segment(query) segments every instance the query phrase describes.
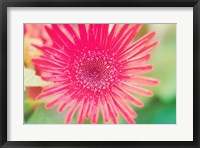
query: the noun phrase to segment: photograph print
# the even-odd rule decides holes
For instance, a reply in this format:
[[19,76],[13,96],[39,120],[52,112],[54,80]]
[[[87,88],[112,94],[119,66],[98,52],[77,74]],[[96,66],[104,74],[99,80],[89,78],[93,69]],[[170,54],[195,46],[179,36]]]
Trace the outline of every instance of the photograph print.
[[27,24],[24,24],[24,110],[24,124],[176,124],[176,24],[79,24]]

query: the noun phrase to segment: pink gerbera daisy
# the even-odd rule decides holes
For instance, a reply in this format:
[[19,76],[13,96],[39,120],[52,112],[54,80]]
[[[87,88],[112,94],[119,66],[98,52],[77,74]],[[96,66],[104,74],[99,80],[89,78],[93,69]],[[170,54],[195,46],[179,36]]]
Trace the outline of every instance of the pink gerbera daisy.
[[83,123],[85,119],[90,119],[92,123],[98,123],[99,111],[101,110],[103,116],[103,120],[105,123],[111,121],[116,124],[120,115],[129,123],[135,123],[134,119],[137,115],[134,110],[127,104],[130,103],[138,107],[143,107],[143,102],[136,98],[135,93],[144,96],[153,96],[152,92],[139,86],[150,86],[159,84],[159,80],[140,75],[151,71],[153,67],[149,64],[146,64],[150,57],[150,51],[158,44],[158,40],[152,43],[149,43],[156,33],[154,32],[149,33],[134,42],[134,39],[142,26],[140,24],[132,25],[126,24],[122,25],[116,24],[112,25],[106,24],[91,24],[87,25],[81,24],[74,26],[67,24],[60,25],[52,24],[51,27],[46,26],[45,28],[53,43],[53,46],[45,46],[32,45],[42,51],[43,55],[36,59],[33,59],[33,63],[43,72],[41,76],[43,80],[54,82],[52,86],[47,87],[43,89],[41,94],[36,99],[45,99],[54,96],[54,99],[49,102],[44,106],[47,108],[51,108],[58,105],[58,111],[63,112],[69,106],[64,123],[70,123],[76,111],[78,112],[77,123]]

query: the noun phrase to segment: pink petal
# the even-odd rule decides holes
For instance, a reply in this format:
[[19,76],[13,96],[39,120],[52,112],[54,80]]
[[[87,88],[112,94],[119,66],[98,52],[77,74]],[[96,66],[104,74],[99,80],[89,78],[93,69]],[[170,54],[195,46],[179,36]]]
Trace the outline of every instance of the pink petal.
[[78,28],[81,40],[83,43],[87,43],[87,35],[86,28],[84,24],[78,24]]
[[135,122],[133,118],[121,105],[113,98],[113,100],[116,106],[119,110],[119,111],[122,115],[125,120],[129,123],[131,124],[135,124]]
[[72,36],[76,45],[80,45],[80,41],[78,40],[80,40],[77,34],[74,30],[71,25],[67,24],[65,24],[63,25],[66,30],[71,34],[71,38]]
[[152,71],[153,67],[152,65],[143,65],[145,66],[135,67],[122,69],[122,74],[125,74],[129,76],[141,74],[147,73],[151,71]]
[[124,35],[126,31],[129,26],[129,24],[124,24],[126,25],[123,25],[121,29],[120,29],[115,37],[114,41],[112,45],[112,47],[117,44],[120,40],[122,37],[123,39],[123,33]]
[[134,55],[135,56],[139,56],[145,54],[149,52],[158,45],[158,43],[160,42],[156,41],[151,44],[142,48],[139,52]]
[[132,95],[131,95],[125,90],[118,87],[117,86],[115,90],[114,88],[116,94],[122,98],[126,99],[136,106],[139,107],[143,107],[144,106],[143,102],[138,99]]
[[92,111],[92,107],[94,103],[94,99],[92,97],[89,99],[89,103],[86,114],[86,119],[89,119],[91,116]]
[[128,91],[138,94],[145,96],[153,96],[153,93],[150,91],[149,90],[134,86],[134,85],[129,84],[125,82],[122,82],[122,87],[121,85],[122,88],[127,90]]
[[123,81],[126,81],[124,82],[140,85],[147,86],[151,86],[158,85],[159,84],[159,80],[156,79],[143,76],[125,76],[123,77]]
[[114,91],[111,95],[112,97],[113,95],[113,98],[127,111],[125,112],[129,112],[127,113],[131,115],[129,116],[136,118],[137,116],[136,112],[132,109],[134,108],[132,108],[126,103],[125,98],[122,100],[123,97],[120,95],[119,95],[115,92]]
[[114,37],[115,36],[118,24],[114,24],[110,33],[108,36],[107,47],[109,50],[110,48],[110,46],[113,41]]
[[85,116],[89,103],[87,96],[85,99],[84,97],[84,101],[80,109],[77,121],[77,123],[82,124],[84,121]]
[[65,95],[62,95],[58,97],[59,98],[54,99],[46,104],[45,103],[45,108],[48,109],[52,108],[59,104],[61,101],[65,99]]
[[53,30],[46,26],[45,25],[45,30],[46,30],[49,36],[52,40],[55,47],[62,48],[62,47],[64,44],[63,43],[59,38],[54,32]]
[[126,60],[122,61],[123,68],[124,67],[128,68],[135,67],[138,65],[143,65],[144,64],[150,59],[151,55],[150,54],[146,54],[148,55],[145,55],[141,57],[129,60]]
[[74,100],[76,97],[80,95],[80,91],[81,90],[72,92],[73,90],[73,89],[69,90],[71,91],[71,95],[69,92],[65,94],[66,96],[65,102],[64,100],[63,102],[58,108],[58,112],[62,112],[66,109],[70,102]]
[[95,97],[94,100],[93,107],[91,115],[91,122],[92,124],[96,124],[98,122],[99,110],[99,99],[101,98],[97,97],[99,98]]
[[114,48],[119,49],[115,52],[118,52],[119,50],[119,52],[127,47],[127,45],[129,45],[132,40],[133,42],[133,40],[137,34],[141,27],[141,25],[139,24],[134,25],[130,30],[129,28],[129,30],[124,36],[118,43]]
[[102,111],[103,119],[105,123],[109,121],[109,115],[108,111],[107,102],[106,98],[103,96],[101,96],[101,100],[100,98],[101,102]]
[[45,98],[57,95],[64,93],[62,92],[67,92],[68,90],[67,91],[67,86],[63,86],[60,88],[54,88],[54,90],[42,92],[41,94],[36,97],[36,99],[45,99]]
[[76,101],[72,106],[67,114],[65,118],[65,123],[70,123],[73,116],[79,106],[79,105],[81,101],[80,99],[76,99]]

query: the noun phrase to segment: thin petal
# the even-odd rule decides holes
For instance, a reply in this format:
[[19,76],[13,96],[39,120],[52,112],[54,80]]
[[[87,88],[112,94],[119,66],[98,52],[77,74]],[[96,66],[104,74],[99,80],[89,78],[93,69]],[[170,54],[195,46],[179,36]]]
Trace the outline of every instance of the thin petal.
[[92,111],[92,107],[94,103],[94,100],[92,95],[89,99],[89,103],[86,114],[86,119],[89,119],[91,116]]
[[92,124],[96,124],[98,122],[99,112],[99,100],[100,98],[99,97],[95,97],[94,100],[92,112],[91,117],[91,122]]
[[63,25],[66,30],[70,33],[74,40],[74,42],[78,45],[80,45],[80,40],[77,34],[74,30],[71,25],[67,24],[65,24]]
[[138,66],[139,65],[143,65],[144,64],[150,59],[151,55],[150,54],[146,54],[148,55],[145,55],[141,57],[129,60],[126,60],[122,61],[123,68],[124,67],[129,68]]
[[79,106],[80,102],[81,104],[81,99],[76,99],[75,103],[73,103],[72,107],[70,109],[67,114],[65,118],[65,123],[70,123],[73,116]]
[[87,37],[86,26],[83,24],[78,24],[78,28],[81,40],[83,43],[87,43]]
[[142,25],[138,24],[135,25],[129,29],[129,31],[125,34],[123,38],[121,38],[121,39],[118,43],[114,48],[115,48],[119,49],[115,52],[118,52],[119,50],[119,52],[127,47],[127,45],[129,45],[132,40],[133,42],[133,40],[137,34],[140,29]]
[[68,91],[67,86],[64,86],[60,88],[56,88],[55,87],[56,91],[49,91],[43,92],[42,90],[42,93],[35,98],[38,99],[45,99],[45,98],[58,95]]
[[156,41],[151,44],[142,48],[139,52],[138,50],[138,54],[137,52],[134,56],[139,56],[149,52],[158,45],[158,43],[160,42]]
[[71,94],[67,94],[69,95],[65,94],[66,96],[66,98],[64,102],[58,107],[58,112],[63,112],[67,107],[71,101],[75,100],[78,95],[80,95],[80,90],[78,91],[73,91],[73,93],[71,89]]
[[110,33],[108,37],[107,46],[108,49],[110,49],[110,46],[113,41],[117,28],[118,24],[114,24]]
[[[155,36],[155,32],[151,32],[147,34],[138,40],[136,41],[131,45],[130,46],[130,47],[125,48],[127,49],[121,50],[120,54],[124,54],[133,55],[142,49],[141,47],[143,47]],[[135,52],[132,52],[133,51]],[[130,53],[131,52],[133,53]]]
[[123,78],[123,82],[124,80],[125,82],[139,85],[146,86],[151,86],[158,85],[159,84],[159,80],[156,80],[158,79],[142,76],[124,76]]
[[134,118],[124,109],[126,108],[124,108],[113,98],[112,97],[113,101],[121,114],[122,114],[123,118],[129,123],[131,124],[135,124]]
[[117,122],[117,116],[116,109],[113,103],[111,96],[108,94],[105,96],[106,100],[105,98],[107,105],[107,107],[110,118],[114,124],[117,124],[118,120]]
[[52,40],[54,45],[55,46],[59,48],[60,48],[64,45],[57,35],[55,34],[53,30],[46,26],[45,25],[45,30],[46,30],[49,36]]
[[122,82],[122,87],[121,85],[122,88],[127,90],[128,91],[141,95],[146,96],[153,96],[153,93],[150,91],[146,89],[142,88],[129,84],[125,82]]
[[77,123],[80,124],[82,124],[84,121],[85,115],[89,104],[88,97],[87,97],[83,99],[85,100],[84,101],[80,109],[79,114],[77,119]]
[[[52,24],[52,29],[54,30],[61,42],[67,49],[74,49],[74,45],[67,37],[61,30],[59,26],[55,24]],[[71,51],[73,50],[69,51],[71,50],[68,50],[68,52],[73,52]]]
[[59,104],[59,103],[65,99],[65,95],[62,95],[60,96],[55,99],[54,99],[46,104],[45,103],[45,108],[48,109],[52,108]]
[[147,73],[153,70],[153,66],[151,65],[143,65],[145,66],[135,67],[122,69],[122,74],[129,75],[129,76],[134,75],[142,74]]
[[100,99],[101,102],[102,112],[104,122],[108,122],[109,120],[109,116],[107,104],[107,100],[106,99],[108,98],[106,98],[102,95]]
[[116,52],[117,50],[118,49],[113,47],[118,44],[118,43],[121,39],[121,38],[125,37],[122,35],[125,34],[126,30],[129,26],[129,24],[126,24],[122,26],[122,27],[117,34],[111,46],[111,47],[113,50],[111,51]]
[[129,114],[131,115],[129,116],[136,118],[137,116],[136,112],[123,100],[122,99],[123,97],[122,96],[117,94],[116,92],[112,92],[112,93],[111,97],[112,95],[114,99],[120,104],[122,108],[124,108],[125,111]]
[[144,105],[143,102],[138,99],[132,95],[129,94],[126,90],[122,89],[117,86],[115,86],[114,90],[117,95],[122,97],[122,98],[126,99],[136,106],[141,107],[145,106]]

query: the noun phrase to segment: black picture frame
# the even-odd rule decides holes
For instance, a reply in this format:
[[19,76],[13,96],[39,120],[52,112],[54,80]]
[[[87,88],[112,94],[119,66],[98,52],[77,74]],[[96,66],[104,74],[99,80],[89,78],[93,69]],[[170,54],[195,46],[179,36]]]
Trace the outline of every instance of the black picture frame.
[[[100,147],[162,147],[171,147],[169,148],[178,147],[190,148],[195,147],[200,147],[200,108],[200,103],[199,86],[200,82],[199,80],[200,70],[199,66],[200,58],[200,19],[200,0],[94,0],[31,0],[1,0],[0,5],[0,66],[0,82],[0,134],[0,147],[5,148],[38,147]],[[193,97],[193,116],[193,141],[129,141],[125,142],[119,141],[83,141],[61,141],[63,142],[53,141],[7,141],[7,80],[8,82],[7,75],[7,56],[7,7],[193,7],[193,70]]]

